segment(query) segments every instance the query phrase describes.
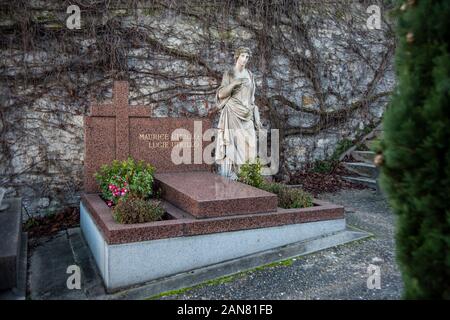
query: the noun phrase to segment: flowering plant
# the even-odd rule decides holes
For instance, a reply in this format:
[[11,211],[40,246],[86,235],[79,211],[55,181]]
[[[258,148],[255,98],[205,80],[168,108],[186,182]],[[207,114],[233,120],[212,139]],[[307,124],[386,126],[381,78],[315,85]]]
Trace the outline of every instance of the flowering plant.
[[110,207],[117,204],[119,200],[121,198],[125,200],[129,192],[127,188],[128,184],[124,178],[119,176],[114,176],[111,180],[109,185],[108,186],[108,191],[104,194],[104,198],[108,199],[107,200],[107,205]]
[[147,199],[152,195],[154,167],[141,161],[135,162],[131,157],[122,162],[115,160],[109,165],[103,165],[99,171],[94,175],[102,191],[102,196],[109,207],[117,205],[120,199],[126,200],[129,195],[141,199]]

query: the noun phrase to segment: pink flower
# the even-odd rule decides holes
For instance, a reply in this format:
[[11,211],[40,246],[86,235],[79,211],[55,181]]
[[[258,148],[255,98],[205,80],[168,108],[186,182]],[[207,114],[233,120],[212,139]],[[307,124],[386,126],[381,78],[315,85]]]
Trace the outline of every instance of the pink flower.
[[109,201],[107,201],[108,208],[109,207],[111,207],[113,203],[110,199]]

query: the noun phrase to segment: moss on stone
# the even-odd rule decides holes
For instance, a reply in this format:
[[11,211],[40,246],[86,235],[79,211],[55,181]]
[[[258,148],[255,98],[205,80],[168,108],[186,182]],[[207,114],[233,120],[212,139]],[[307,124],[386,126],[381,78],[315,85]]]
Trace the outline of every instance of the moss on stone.
[[241,278],[253,272],[267,269],[277,267],[287,267],[292,265],[295,260],[301,258],[301,256],[297,257],[291,258],[284,260],[275,262],[260,266],[247,270],[234,274],[217,278],[212,280],[209,280],[194,286],[170,291],[167,291],[151,297],[147,298],[147,300],[153,300],[168,296],[179,295],[192,290],[197,289],[208,286],[220,285],[231,282],[239,278]]

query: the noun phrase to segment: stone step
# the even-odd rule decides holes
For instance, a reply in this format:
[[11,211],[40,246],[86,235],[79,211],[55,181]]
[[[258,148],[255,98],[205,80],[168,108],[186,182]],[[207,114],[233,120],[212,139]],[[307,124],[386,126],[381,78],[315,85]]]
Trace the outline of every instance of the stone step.
[[362,177],[346,176],[340,176],[344,179],[351,182],[362,184],[369,187],[374,189],[378,189],[377,181],[374,179]]
[[10,199],[4,199],[3,202],[9,204],[9,208],[0,212],[0,290],[8,290],[14,288],[18,285],[18,272],[20,264],[19,260],[20,256],[22,235],[22,221],[21,198],[14,198]]
[[375,152],[371,151],[363,151],[354,150],[351,154],[354,159],[358,161],[370,164],[373,164],[374,159],[375,155]]
[[231,180],[210,172],[202,171],[193,171],[195,172],[172,173],[161,173],[155,175],[155,181],[162,191],[162,196],[164,199],[197,218],[206,218],[246,214],[269,212],[273,212],[277,211],[277,204],[278,200],[276,195],[254,187],[235,181]]
[[346,169],[357,174],[362,176],[371,178],[376,179],[378,175],[378,168],[373,164],[366,163],[362,162],[344,162],[343,164]]

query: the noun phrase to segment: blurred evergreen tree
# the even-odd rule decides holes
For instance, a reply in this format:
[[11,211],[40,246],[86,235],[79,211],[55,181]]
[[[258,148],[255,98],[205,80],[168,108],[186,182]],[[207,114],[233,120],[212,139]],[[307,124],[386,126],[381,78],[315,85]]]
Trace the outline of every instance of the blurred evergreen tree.
[[405,286],[404,297],[410,299],[450,299],[450,130],[450,56],[449,52],[450,26],[450,0],[410,0],[398,3],[399,11],[396,33],[399,38],[395,61],[398,85],[383,119],[384,138],[381,145],[382,155],[381,175],[380,182],[398,219],[396,235],[397,255]]

